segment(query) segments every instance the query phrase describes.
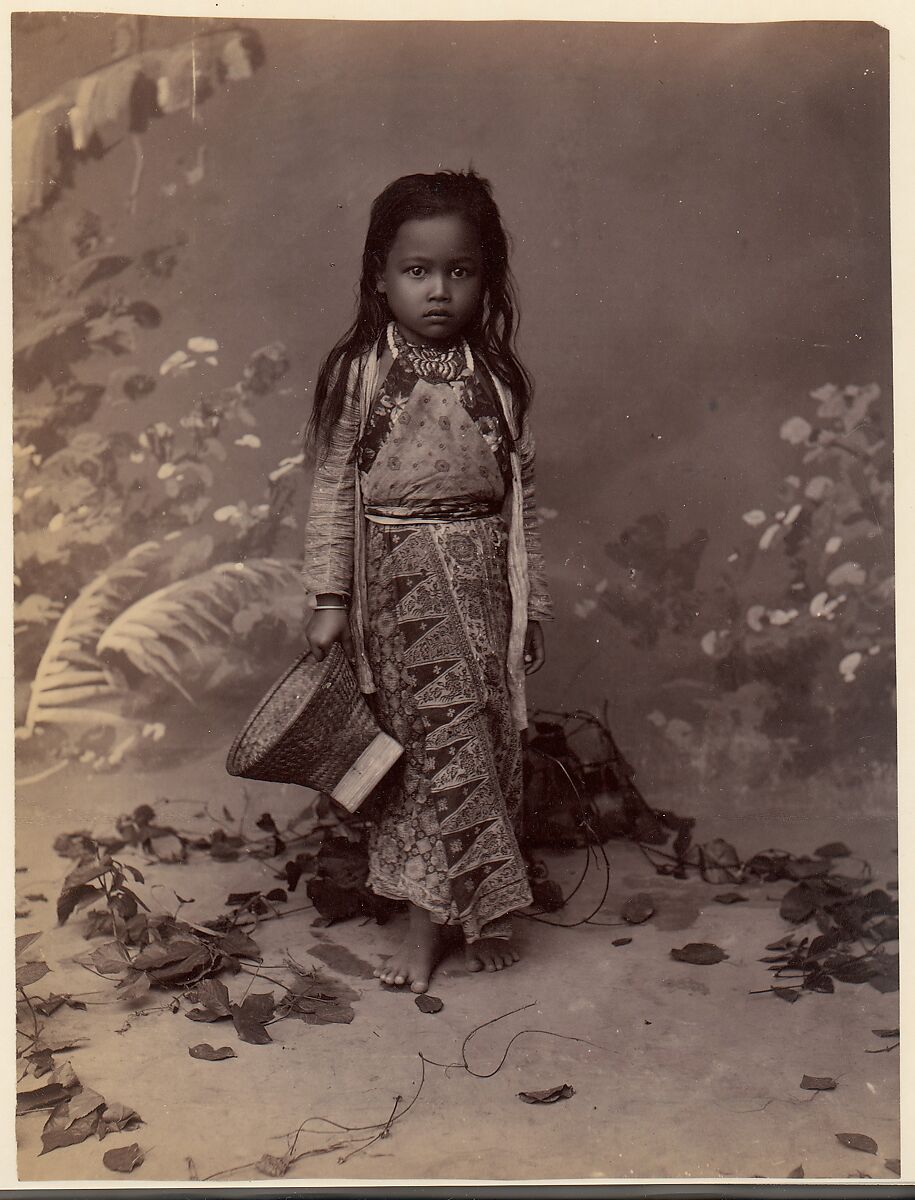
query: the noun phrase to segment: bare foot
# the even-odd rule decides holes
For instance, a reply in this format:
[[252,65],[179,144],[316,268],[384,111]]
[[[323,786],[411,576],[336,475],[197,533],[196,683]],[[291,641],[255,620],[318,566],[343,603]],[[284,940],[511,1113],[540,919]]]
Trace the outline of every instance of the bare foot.
[[413,992],[422,993],[428,990],[432,970],[439,959],[442,940],[440,927],[432,921],[429,913],[411,904],[409,908],[409,924],[402,943],[385,965],[374,969],[374,976],[387,985],[400,986],[409,983]]
[[465,945],[465,962],[468,970],[472,972],[484,971],[497,971],[510,966],[519,960],[520,954],[511,939],[497,938],[483,938]]

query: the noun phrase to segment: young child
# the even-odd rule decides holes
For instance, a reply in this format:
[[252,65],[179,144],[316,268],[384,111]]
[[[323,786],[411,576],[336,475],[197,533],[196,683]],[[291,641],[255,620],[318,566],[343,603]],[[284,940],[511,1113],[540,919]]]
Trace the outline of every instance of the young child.
[[545,659],[540,621],[552,615],[544,577],[533,488],[534,447],[526,417],[532,385],[513,349],[515,314],[506,235],[488,182],[471,171],[409,175],[391,183],[371,206],[355,322],[327,356],[318,378],[308,435],[318,454],[306,535],[305,584],[317,599],[305,635],[316,661],[338,640],[343,641],[381,727],[403,745],[404,753],[371,800],[369,885],[377,895],[408,901],[409,925],[402,945],[375,975],[384,982],[426,992],[448,925],[462,930],[469,970],[498,970],[519,960],[512,938],[511,913],[532,903],[527,874],[514,829],[522,796],[521,730],[526,726],[524,675],[538,670]]

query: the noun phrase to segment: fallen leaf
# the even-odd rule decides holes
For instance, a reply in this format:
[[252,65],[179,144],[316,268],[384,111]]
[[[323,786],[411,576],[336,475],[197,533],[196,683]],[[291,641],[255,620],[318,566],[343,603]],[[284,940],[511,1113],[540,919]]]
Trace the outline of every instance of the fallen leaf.
[[680,948],[675,948],[670,951],[671,956],[677,961],[688,963],[694,965],[712,965],[720,962],[729,957],[720,947],[710,943],[690,943]]
[[102,1112],[98,1132],[99,1139],[103,1140],[108,1134],[127,1131],[132,1131],[144,1123],[141,1117],[132,1109],[122,1103],[114,1103],[105,1108]]
[[837,1081],[830,1077],[812,1077],[805,1074],[802,1079],[800,1086],[803,1090],[820,1091],[826,1091],[835,1089],[837,1085]]
[[56,909],[59,924],[64,924],[76,908],[92,902],[103,894],[103,889],[86,883],[82,883],[71,887],[65,887],[57,901]]
[[901,1161],[897,1158],[892,1158],[884,1160],[884,1164],[887,1170],[898,1176],[901,1174]]
[[68,1060],[55,1070],[53,1081],[68,1089],[75,1090],[80,1086],[80,1082],[71,1064]]
[[70,1123],[106,1106],[105,1098],[97,1092],[90,1088],[84,1088],[70,1100],[67,1116]]
[[69,1100],[72,1093],[70,1089],[58,1083],[50,1083],[30,1091],[17,1093],[16,1114],[21,1115],[46,1108],[54,1108],[63,1102]]
[[28,1054],[27,1061],[22,1063],[22,1074],[19,1075],[20,1082],[28,1068],[27,1062],[31,1065],[31,1073],[36,1078],[40,1078],[49,1073],[53,1070],[53,1057],[50,1051],[46,1051],[35,1053],[33,1046],[33,1051]]
[[184,1014],[191,1020],[202,1022],[212,1022],[232,1016],[228,990],[221,981],[213,979],[204,979],[186,994],[189,1001],[203,1006]]
[[868,979],[868,984],[882,993],[891,993],[899,990],[899,962],[898,955],[883,955],[879,961],[879,973]]
[[251,960],[259,962],[263,960],[263,956],[255,942],[240,929],[235,928],[229,931],[220,941],[219,948],[222,953],[232,956]]
[[41,934],[37,932],[20,935],[15,939],[15,954],[18,959],[25,951],[25,950],[39,938]]
[[813,852],[817,857],[824,858],[836,858],[847,857],[851,855],[851,850],[842,841],[825,844]]
[[841,982],[856,983],[865,982],[881,972],[875,964],[870,962],[859,960],[848,959],[830,967],[830,972],[833,977]]
[[272,993],[253,993],[248,995],[241,1005],[230,1004],[232,1019],[239,1037],[245,1042],[261,1045],[270,1043],[272,1040],[264,1025],[274,1017],[275,1004]]
[[117,941],[113,941],[96,948],[93,952],[75,957],[75,961],[104,975],[114,975],[123,974],[131,969],[131,963],[124,948]]
[[898,1038],[900,1035],[899,1027],[895,1029],[883,1028],[881,1029],[873,1029],[872,1033],[878,1037],[883,1038]]
[[155,942],[148,946],[135,957],[132,964],[136,970],[157,970],[171,964],[180,962],[196,952],[200,947],[199,943],[186,939],[179,938],[167,943]]
[[237,1057],[234,1050],[230,1047],[226,1046],[215,1048],[209,1044],[205,1043],[201,1043],[189,1048],[189,1055],[193,1058],[212,1062],[224,1060]]
[[266,1176],[276,1178],[284,1176],[288,1170],[290,1165],[290,1159],[286,1156],[281,1157],[265,1154],[255,1164],[256,1169]]
[[70,1008],[85,1011],[87,1007],[84,1001],[75,1000],[68,994],[59,994],[53,993],[44,1000],[33,1000],[33,1006],[42,1016],[50,1016],[60,1008],[65,1005]]
[[645,893],[641,893],[631,897],[623,904],[620,914],[627,923],[638,924],[645,922],[654,914],[655,910],[651,896]]
[[834,984],[830,975],[823,972],[816,971],[807,977],[802,985],[804,989],[825,994],[834,994]]
[[713,897],[713,901],[723,904],[732,904],[742,902],[747,902],[749,898],[746,896],[736,892],[728,892],[718,894]]
[[78,1049],[89,1041],[88,1037],[76,1036],[63,1036],[55,1038],[44,1033],[33,1044],[27,1056],[31,1058],[34,1054],[48,1052],[53,1054]]
[[793,935],[789,935],[777,941],[769,944],[765,948],[771,951],[788,950],[794,947],[796,943],[795,939]]
[[421,994],[416,997],[415,1001],[416,1007],[425,1013],[433,1014],[442,1010],[444,1006],[442,999],[425,994]]
[[816,908],[816,895],[808,885],[801,883],[789,889],[781,900],[779,912],[782,918],[796,924],[806,921]]
[[103,1157],[103,1164],[110,1170],[122,1173],[129,1173],[142,1164],[145,1156],[136,1142],[129,1145],[107,1151]]
[[575,1094],[574,1088],[568,1084],[563,1084],[539,1091],[524,1091],[517,1093],[518,1097],[528,1104],[551,1104],[563,1099],[569,1098]]
[[276,1017],[288,1017],[302,1020],[307,1024],[319,1025],[335,1023],[351,1023],[354,1018],[353,1002],[359,999],[359,994],[340,980],[310,976],[302,977],[296,991],[283,997],[276,1009]]
[[795,1168],[788,1174],[787,1178],[805,1178],[805,1173],[802,1165]]
[[611,944],[615,947],[619,947],[630,944],[632,943],[633,939],[628,937],[621,937],[613,940]]
[[118,997],[132,1003],[138,1002],[148,994],[151,984],[149,976],[144,972],[130,972],[116,986]]
[[30,893],[25,895],[25,899],[31,902],[47,902],[47,896],[42,893]]
[[834,1135],[840,1143],[850,1148],[876,1155],[878,1147],[876,1142],[867,1135],[856,1133],[838,1133]]
[[45,962],[36,962],[17,964],[16,971],[16,985],[20,988],[25,988],[37,982],[51,971]]
[[55,1149],[84,1142],[97,1132],[100,1118],[98,1109],[93,1110],[76,1120],[70,1120],[67,1104],[61,1104],[53,1112],[46,1123],[41,1136],[43,1148],[41,1154],[49,1153]]

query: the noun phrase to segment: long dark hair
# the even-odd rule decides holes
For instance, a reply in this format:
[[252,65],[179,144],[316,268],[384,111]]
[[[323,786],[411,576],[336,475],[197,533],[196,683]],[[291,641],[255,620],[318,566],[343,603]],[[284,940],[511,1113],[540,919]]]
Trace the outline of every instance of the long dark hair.
[[306,445],[313,450],[326,447],[331,430],[342,412],[350,369],[356,359],[376,345],[390,318],[386,297],[378,293],[376,285],[400,226],[408,220],[458,214],[478,232],[482,255],[483,285],[479,310],[462,333],[473,348],[481,352],[491,372],[509,388],[519,418],[528,407],[532,393],[532,379],[513,348],[517,320],[517,302],[509,264],[509,241],[488,181],[470,169],[465,172],[442,171],[432,174],[413,174],[396,179],[373,201],[364,249],[357,310],[354,321],[323,361],[316,384],[313,406],[306,433]]

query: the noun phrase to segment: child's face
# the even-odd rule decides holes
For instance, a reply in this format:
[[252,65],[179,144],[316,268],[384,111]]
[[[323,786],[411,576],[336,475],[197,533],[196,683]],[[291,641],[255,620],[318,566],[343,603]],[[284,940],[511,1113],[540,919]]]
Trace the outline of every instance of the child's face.
[[408,220],[402,224],[392,245],[383,271],[377,278],[377,290],[386,296],[393,316],[405,338],[415,343],[432,346],[450,341],[463,330],[476,314],[482,293],[482,261],[478,235],[470,224],[458,214]]

